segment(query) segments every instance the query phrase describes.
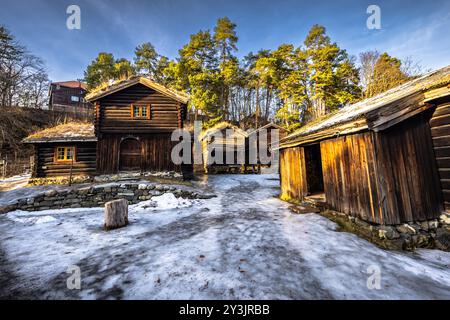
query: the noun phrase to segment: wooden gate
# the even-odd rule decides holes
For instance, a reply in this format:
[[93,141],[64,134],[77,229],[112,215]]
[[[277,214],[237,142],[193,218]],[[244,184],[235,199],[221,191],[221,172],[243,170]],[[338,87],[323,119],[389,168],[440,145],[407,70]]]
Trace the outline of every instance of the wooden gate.
[[123,140],[120,146],[120,171],[141,171],[141,145],[139,141],[135,139],[131,138],[126,138],[128,139]]
[[445,206],[446,210],[450,212],[450,103],[446,103],[438,106],[435,111],[430,122],[433,140],[434,149],[438,167]]

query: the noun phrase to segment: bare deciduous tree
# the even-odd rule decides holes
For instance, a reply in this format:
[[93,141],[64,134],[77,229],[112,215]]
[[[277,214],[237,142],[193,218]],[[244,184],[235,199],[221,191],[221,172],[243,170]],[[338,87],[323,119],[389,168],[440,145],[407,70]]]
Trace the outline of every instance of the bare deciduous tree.
[[1,107],[14,106],[37,107],[42,107],[46,101],[46,97],[49,81],[44,65],[43,61],[39,58],[31,54],[15,40],[14,36],[4,27],[0,25],[0,103]]

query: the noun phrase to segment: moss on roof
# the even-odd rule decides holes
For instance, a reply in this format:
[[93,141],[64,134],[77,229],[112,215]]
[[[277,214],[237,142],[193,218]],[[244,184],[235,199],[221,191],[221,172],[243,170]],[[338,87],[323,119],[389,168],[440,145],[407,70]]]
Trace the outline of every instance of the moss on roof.
[[32,134],[23,140],[24,143],[36,143],[51,142],[74,141],[96,141],[96,137],[94,131],[94,126],[92,123],[84,122],[68,122],[70,123],[63,124],[45,129]]

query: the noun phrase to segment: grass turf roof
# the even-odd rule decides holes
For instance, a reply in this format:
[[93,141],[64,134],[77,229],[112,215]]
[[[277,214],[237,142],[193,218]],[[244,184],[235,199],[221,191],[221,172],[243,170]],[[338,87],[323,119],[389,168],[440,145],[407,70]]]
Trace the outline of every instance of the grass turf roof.
[[70,122],[65,124],[62,124],[39,131],[29,136],[22,141],[25,143],[34,143],[57,142],[64,142],[87,141],[97,141],[94,131],[94,126],[92,123],[82,122]]

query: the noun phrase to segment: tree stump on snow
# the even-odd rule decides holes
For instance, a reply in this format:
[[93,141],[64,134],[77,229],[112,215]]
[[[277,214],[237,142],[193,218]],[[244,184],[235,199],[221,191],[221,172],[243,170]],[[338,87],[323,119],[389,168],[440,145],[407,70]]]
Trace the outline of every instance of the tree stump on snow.
[[120,228],[126,226],[128,223],[128,201],[124,199],[121,199],[105,203],[104,220],[105,222],[104,227],[106,230],[110,230]]

